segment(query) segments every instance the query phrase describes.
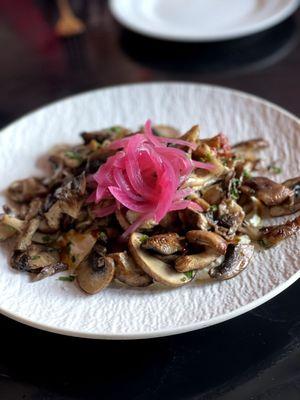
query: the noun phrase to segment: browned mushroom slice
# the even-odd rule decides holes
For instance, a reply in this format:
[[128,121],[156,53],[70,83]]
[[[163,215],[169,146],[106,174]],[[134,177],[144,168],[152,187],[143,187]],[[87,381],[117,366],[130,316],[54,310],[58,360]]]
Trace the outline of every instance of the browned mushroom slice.
[[17,270],[35,273],[39,273],[44,267],[53,265],[59,263],[59,253],[57,249],[47,247],[38,245],[32,245],[25,251],[15,250],[12,257],[11,262],[12,267]]
[[219,235],[213,232],[198,230],[194,230],[187,232],[186,237],[189,243],[196,245],[198,245],[208,247],[212,249],[218,254],[225,254],[226,252],[227,246],[227,242]]
[[178,214],[180,219],[183,224],[184,228],[189,229],[194,229],[198,228],[199,229],[206,230],[209,228],[209,224],[204,214],[195,210],[188,208],[178,212]]
[[131,256],[125,251],[124,252],[114,253],[108,255],[113,258],[115,262],[115,276],[119,281],[124,283],[129,286],[138,287],[142,287],[149,286],[153,281],[149,275],[145,274],[143,270],[136,264]]
[[251,179],[246,180],[241,187],[241,191],[245,194],[251,196],[255,196],[264,203],[268,207],[277,205],[281,204],[288,199],[293,196],[293,191],[287,187],[281,184],[274,182],[268,178],[264,177],[256,177]]
[[189,282],[194,278],[193,274],[186,275],[183,273],[178,272],[174,269],[168,264],[160,260],[152,255],[141,248],[142,238],[143,240],[143,235],[139,233],[133,233],[130,237],[128,245],[131,254],[137,264],[144,270],[146,274],[150,275],[156,281],[168,286],[174,287],[178,287],[183,285]]
[[53,275],[67,270],[68,268],[69,267],[65,264],[60,262],[56,262],[58,263],[48,265],[42,268],[39,273],[35,276],[34,281],[38,281],[44,279]]
[[240,205],[235,201],[231,199],[225,199],[219,204],[218,209],[218,223],[219,229],[223,228],[226,233],[226,237],[232,237],[240,227],[243,222],[245,217],[245,213]]
[[148,250],[152,250],[163,255],[170,255],[183,250],[183,246],[182,239],[175,233],[166,233],[164,234],[160,234],[149,237],[142,243],[142,248]]
[[25,222],[8,214],[0,214],[0,241],[3,241],[13,236],[18,232],[21,232],[24,227]]
[[124,214],[123,210],[121,210],[117,209],[115,213],[116,218],[122,228],[122,229],[126,230],[130,225]]
[[182,135],[180,139],[184,140],[188,142],[195,143],[199,140],[200,133],[200,129],[199,125],[195,125],[190,129],[183,135]]
[[16,246],[17,251],[18,250],[26,250],[29,245],[31,244],[33,236],[37,230],[39,226],[40,222],[40,218],[36,217],[31,220],[26,224],[24,228],[20,233]]
[[77,268],[80,263],[87,257],[93,248],[98,238],[90,232],[80,233],[73,230],[69,230],[63,237],[60,244],[63,248],[62,257],[62,261],[67,264],[69,268],[73,270]]
[[81,133],[81,136],[86,144],[90,143],[92,140],[96,140],[98,143],[102,143],[106,140],[113,140],[118,139],[130,134],[130,132],[128,129],[121,126],[113,126],[113,127],[105,129],[99,130],[100,131],[85,132]]
[[106,257],[96,256],[93,253],[90,257],[81,263],[77,271],[77,281],[80,288],[84,291],[89,294],[95,294],[107,287],[110,284],[114,277],[115,269],[114,260],[110,257]]
[[15,181],[9,187],[7,191],[8,197],[12,200],[16,202],[27,202],[31,200],[36,196],[43,195],[47,193],[47,188],[42,184],[38,178],[31,177],[27,179]]
[[250,261],[254,252],[254,246],[250,244],[239,244],[237,245],[229,244],[225,257],[224,261],[218,266],[211,268],[208,272],[211,278],[219,280],[225,280],[230,279],[234,277],[240,273],[246,268]]
[[261,236],[260,241],[264,248],[269,248],[275,246],[284,240],[296,234],[300,229],[300,216],[299,216],[293,220],[280,225],[265,227],[260,229]]
[[270,216],[275,217],[286,215],[289,215],[295,213],[300,210],[300,177],[296,177],[298,178],[289,179],[281,184],[285,186],[288,188],[293,191],[293,196],[283,203],[281,205],[277,206],[270,207]]
[[237,143],[232,148],[234,153],[237,153],[245,158],[249,160],[256,159],[257,157],[257,151],[258,151],[265,148],[269,146],[269,143],[265,140],[261,138],[255,138],[257,139],[253,139]]
[[223,189],[221,184],[219,183],[208,187],[203,193],[203,199],[207,201],[210,205],[219,204],[225,196],[226,193],[225,192]]
[[178,257],[175,262],[175,269],[180,272],[184,272],[203,269],[208,267],[221,256],[215,252],[211,250],[209,250],[198,254],[186,255],[185,255]]

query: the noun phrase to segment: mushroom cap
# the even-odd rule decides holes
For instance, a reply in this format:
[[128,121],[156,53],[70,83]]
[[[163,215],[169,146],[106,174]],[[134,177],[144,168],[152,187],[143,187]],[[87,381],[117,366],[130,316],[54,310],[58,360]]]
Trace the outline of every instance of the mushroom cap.
[[219,235],[213,232],[207,231],[197,230],[193,230],[188,232],[187,231],[186,237],[189,243],[198,245],[202,246],[206,246],[212,249],[219,254],[225,254],[226,252],[227,247],[227,243],[225,239],[224,239]]
[[135,261],[142,269],[156,281],[168,286],[174,287],[178,287],[183,285],[189,282],[193,279],[193,276],[187,276],[186,274],[178,272],[174,269],[168,264],[157,258],[153,256],[141,248],[142,239],[144,235],[138,233],[134,233],[130,236],[129,243],[129,250]]
[[98,267],[97,265],[93,265],[95,262],[92,257],[88,257],[85,261],[82,262],[78,268],[77,273],[77,281],[80,288],[84,291],[89,294],[93,294],[97,293],[109,285],[113,279],[115,271],[114,260],[110,257],[103,257],[104,261],[104,264]]

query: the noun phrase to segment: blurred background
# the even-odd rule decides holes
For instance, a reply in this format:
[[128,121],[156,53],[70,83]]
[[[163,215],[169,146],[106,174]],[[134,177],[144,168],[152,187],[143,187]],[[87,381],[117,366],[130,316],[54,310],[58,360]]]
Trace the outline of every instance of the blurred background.
[[[272,101],[296,114],[300,114],[300,88],[299,84],[300,58],[300,10],[275,26],[252,35],[235,39],[193,43],[155,39],[124,28],[113,17],[106,0],[0,0],[0,127],[4,126],[20,116],[48,103],[81,92],[106,86],[136,82],[159,81],[188,81],[215,84],[249,92]],[[181,399],[276,400],[281,399],[300,400],[300,312],[298,304],[300,284],[296,283],[281,295],[255,310],[226,323],[205,330],[167,338],[134,342],[105,342],[64,337],[32,329],[0,316],[0,327],[2,343],[0,354],[0,400],[97,399]]]

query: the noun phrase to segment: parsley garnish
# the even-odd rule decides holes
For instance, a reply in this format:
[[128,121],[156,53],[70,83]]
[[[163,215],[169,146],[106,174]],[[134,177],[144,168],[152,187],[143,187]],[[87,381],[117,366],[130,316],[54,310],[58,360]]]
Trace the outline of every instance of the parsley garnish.
[[67,276],[62,276],[57,279],[61,281],[73,282],[75,279],[75,275],[71,275]]
[[148,235],[142,235],[140,238],[140,242],[143,243],[148,239]]
[[236,178],[233,178],[231,182],[230,195],[233,200],[238,200],[239,196],[239,192],[238,188],[240,184],[240,180]]
[[122,130],[122,128],[117,126],[114,126],[109,129],[109,130],[116,133],[120,133]]
[[269,172],[276,174],[278,174],[282,173],[282,168],[277,166],[273,164],[270,164],[267,168]]
[[243,170],[243,177],[247,179],[251,179],[251,175],[249,171],[245,170]]
[[194,275],[194,271],[186,271],[188,272],[183,272],[185,273],[183,274],[187,276],[187,278],[192,278]]
[[99,231],[98,238],[104,242],[105,243],[107,242],[108,238],[105,232],[101,231],[100,233]]
[[72,151],[66,151],[65,154],[65,156],[71,159],[79,161],[81,163],[83,160],[80,154],[76,152]]
[[211,205],[209,209],[209,211],[214,212],[216,212],[218,210],[218,206],[216,205]]

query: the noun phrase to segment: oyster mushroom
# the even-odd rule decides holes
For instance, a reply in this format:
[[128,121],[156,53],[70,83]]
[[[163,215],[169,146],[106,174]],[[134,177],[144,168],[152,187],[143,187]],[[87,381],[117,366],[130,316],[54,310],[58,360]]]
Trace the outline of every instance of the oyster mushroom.
[[194,230],[187,232],[186,237],[188,242],[194,245],[196,245],[208,247],[218,254],[225,254],[227,249],[227,242],[219,235],[213,232],[198,230]]
[[269,143],[265,140],[261,138],[255,138],[257,139],[253,139],[237,143],[232,148],[233,152],[238,154],[241,155],[248,160],[253,160],[257,158],[257,154],[256,156],[257,151],[261,150],[269,146]]
[[89,294],[93,294],[97,293],[109,285],[113,279],[115,271],[115,267],[114,262],[112,258],[107,256],[102,257],[94,253],[92,253],[86,260],[82,262],[78,268],[77,273],[77,282],[80,288],[84,291]]
[[218,208],[218,212],[217,223],[218,227],[216,230],[218,233],[223,235],[229,239],[233,237],[236,232],[241,226],[243,222],[245,217],[245,213],[241,206],[237,202],[232,199],[225,199],[219,204]]
[[177,233],[166,233],[164,234],[160,234],[149,237],[142,243],[142,248],[147,250],[151,250],[155,252],[159,253],[163,255],[171,255],[179,251],[183,250],[182,240]]
[[184,140],[193,143],[197,143],[197,142],[199,139],[200,133],[200,129],[199,125],[195,125],[190,129],[183,135],[179,138],[182,140]]
[[[62,268],[66,269],[68,266],[63,267],[58,265],[63,263],[60,263],[59,253],[57,249],[39,245],[30,245],[26,251],[15,250],[11,259],[11,267],[20,271],[24,271],[38,274],[38,273],[42,272],[45,267],[49,267],[48,275],[50,271],[50,267],[53,267],[52,273],[61,272]],[[43,274],[45,274],[46,270],[45,271]]]
[[246,268],[250,261],[252,257],[254,250],[254,246],[250,244],[239,244],[237,245],[229,244],[225,257],[224,261],[218,266],[211,268],[208,272],[210,277],[214,279],[221,280],[225,280],[230,279],[234,277],[240,273]]
[[138,266],[130,255],[125,251],[123,252],[113,253],[108,256],[112,257],[115,263],[115,278],[129,286],[138,287],[142,287],[149,286],[153,282],[152,278],[148,275]]
[[81,136],[86,144],[90,143],[93,140],[97,141],[98,143],[102,143],[106,140],[112,140],[119,139],[131,133],[128,129],[121,126],[113,126],[113,127],[100,130],[96,131],[86,132],[81,133]]
[[15,181],[9,187],[7,191],[8,198],[16,202],[27,202],[31,200],[37,196],[44,195],[48,192],[47,188],[41,183],[41,181],[37,178],[32,177],[27,179]]
[[134,233],[130,236],[129,243],[129,249],[132,256],[136,263],[144,270],[146,274],[150,275],[154,280],[168,286],[177,287],[181,286],[191,281],[195,277],[191,274],[187,275],[176,271],[168,264],[160,260],[147,252],[141,248],[142,239],[144,235],[138,233]]
[[20,233],[16,246],[17,251],[18,250],[26,250],[28,246],[30,246],[32,242],[32,239],[39,226],[40,222],[40,218],[38,217],[37,217],[32,219],[28,222]]
[[243,184],[241,187],[241,191],[245,194],[249,196],[255,196],[260,200],[268,207],[275,206],[281,204],[288,199],[293,196],[293,191],[284,185],[275,182],[265,177],[254,177],[256,178],[249,179],[243,182]]
[[61,262],[56,262],[58,263],[48,265],[42,268],[39,273],[35,276],[34,281],[38,281],[49,277],[57,273],[59,273],[67,270],[68,268],[69,267],[65,264]]
[[175,138],[179,137],[180,133],[178,130],[173,127],[166,125],[154,125],[152,129],[154,134],[158,136],[170,138]]
[[300,229],[300,215],[298,217],[291,221],[286,222],[286,223],[274,226],[265,227],[260,229],[260,242],[265,248],[269,248],[275,246],[284,240],[296,234]]
[[281,184],[285,186],[291,190],[292,190],[293,194],[287,201],[278,206],[274,206],[269,209],[270,216],[275,217],[286,215],[289,215],[295,213],[300,210],[300,177],[296,177],[298,178],[289,179]]
[[24,227],[25,222],[8,214],[0,214],[0,241],[3,241],[13,236],[18,232],[21,232]]
[[209,223],[207,219],[203,213],[199,212],[188,207],[186,209],[179,211],[178,215],[185,229],[197,229],[207,230],[209,227]]

